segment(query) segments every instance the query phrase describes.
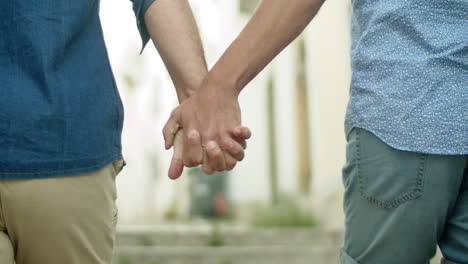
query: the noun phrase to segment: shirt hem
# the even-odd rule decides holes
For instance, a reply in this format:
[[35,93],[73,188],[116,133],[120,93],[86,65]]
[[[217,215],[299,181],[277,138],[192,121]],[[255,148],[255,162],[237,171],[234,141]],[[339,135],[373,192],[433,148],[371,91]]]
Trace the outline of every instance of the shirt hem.
[[436,149],[428,150],[423,148],[419,148],[408,146],[402,146],[390,141],[384,136],[378,133],[374,130],[368,126],[360,124],[352,124],[348,126],[346,126],[345,132],[347,140],[353,128],[359,128],[364,129],[372,133],[386,144],[395,149],[403,151],[413,152],[425,154],[436,155],[448,155],[452,156],[461,155],[468,155],[468,151],[458,150],[448,150]]
[[0,162],[0,179],[27,179],[48,178],[70,176],[93,172],[103,168],[114,161],[120,160],[124,159],[121,153],[116,154],[112,154],[104,158],[81,160],[46,162],[40,164],[36,163],[30,166],[24,163],[20,165],[10,163]]

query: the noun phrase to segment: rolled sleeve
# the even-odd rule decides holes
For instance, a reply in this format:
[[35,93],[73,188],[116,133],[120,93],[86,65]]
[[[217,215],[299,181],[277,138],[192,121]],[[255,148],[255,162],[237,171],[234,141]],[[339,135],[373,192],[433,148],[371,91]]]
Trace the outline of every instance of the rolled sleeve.
[[145,22],[144,16],[147,10],[150,6],[155,0],[131,0],[133,4],[133,8],[136,18],[137,25],[142,41],[142,51],[148,42],[150,38]]

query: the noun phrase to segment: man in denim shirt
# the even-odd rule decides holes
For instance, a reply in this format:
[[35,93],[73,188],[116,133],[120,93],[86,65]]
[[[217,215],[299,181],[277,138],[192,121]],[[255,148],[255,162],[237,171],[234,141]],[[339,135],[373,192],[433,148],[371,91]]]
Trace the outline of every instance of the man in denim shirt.
[[[345,127],[348,140],[347,151],[347,162],[343,170],[345,193],[346,232],[342,255],[342,264],[427,264],[439,245],[445,258],[444,263],[468,263],[468,24],[468,0],[353,0],[352,46],[352,65],[353,75]],[[298,35],[317,13],[324,0],[303,0],[291,1],[263,0],[250,22],[208,74],[206,80],[197,93],[175,109],[165,129],[167,144],[171,145],[170,131],[179,126],[199,132],[205,145],[213,139],[224,145],[223,136],[240,122],[240,112],[237,98],[242,89],[285,47]],[[223,169],[223,163],[214,165],[216,169]]]
[[[117,212],[115,206],[116,194],[115,177],[123,166],[120,140],[123,121],[123,110],[108,59],[99,18],[99,0],[13,0],[0,3],[0,260],[1,264],[70,264],[107,264],[111,262]],[[133,0],[133,5],[143,42],[147,43],[151,36],[168,68],[181,102],[186,99],[199,87],[206,75],[207,70],[199,35],[187,0],[147,0]],[[173,163],[171,175],[181,174],[181,160],[185,157],[179,148]],[[230,167],[243,155],[242,142],[232,145],[235,152],[230,160]],[[184,159],[185,166],[195,165],[202,160]],[[184,143],[184,136],[179,136],[179,142]]]

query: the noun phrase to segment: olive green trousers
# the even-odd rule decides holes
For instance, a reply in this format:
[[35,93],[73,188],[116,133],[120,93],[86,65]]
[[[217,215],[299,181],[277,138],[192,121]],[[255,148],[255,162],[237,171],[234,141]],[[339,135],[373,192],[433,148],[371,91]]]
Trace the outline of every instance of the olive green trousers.
[[468,155],[432,155],[398,150],[391,147],[367,130],[356,128],[349,135],[347,149],[347,162],[343,170],[343,180],[345,188],[344,210],[346,215],[344,244],[342,254],[342,264],[428,264],[439,246],[444,257],[442,264],[468,264]]

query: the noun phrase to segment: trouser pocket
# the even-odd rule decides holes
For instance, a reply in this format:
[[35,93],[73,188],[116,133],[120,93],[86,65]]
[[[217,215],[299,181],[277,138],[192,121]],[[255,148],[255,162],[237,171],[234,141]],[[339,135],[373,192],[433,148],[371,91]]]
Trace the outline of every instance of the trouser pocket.
[[360,195],[369,202],[374,205],[384,209],[395,208],[408,201],[418,198],[423,194],[424,184],[424,175],[427,155],[419,153],[403,151],[392,148],[370,132],[363,129],[356,128],[352,136],[353,143],[348,145],[348,151],[355,163],[355,169],[357,173],[357,177]]

